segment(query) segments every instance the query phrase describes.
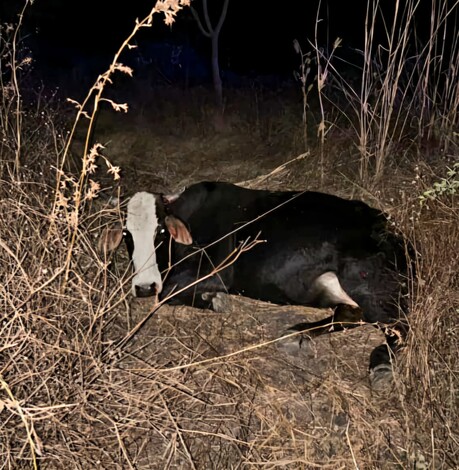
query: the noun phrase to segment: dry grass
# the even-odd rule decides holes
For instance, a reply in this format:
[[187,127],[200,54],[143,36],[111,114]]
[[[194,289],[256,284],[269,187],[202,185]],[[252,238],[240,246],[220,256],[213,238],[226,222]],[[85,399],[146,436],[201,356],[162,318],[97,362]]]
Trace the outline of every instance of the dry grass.
[[[420,205],[418,197],[443,175],[446,163],[458,155],[453,133],[448,152],[440,154],[440,146],[406,151],[404,141],[392,156],[384,159],[384,172],[377,185],[359,180],[362,163],[353,130],[335,127],[314,144],[308,136],[309,153],[299,155],[305,142],[300,113],[284,94],[263,100],[257,92],[245,96],[241,91],[232,96],[231,126],[223,132],[209,131],[209,114],[204,93],[191,95],[185,106],[181,99],[174,116],[145,116],[119,122],[99,120],[96,131],[113,153],[114,164],[139,170],[125,173],[120,183],[89,168],[105,159],[91,152],[86,134],[69,143],[51,113],[22,115],[21,153],[17,151],[17,127],[2,126],[2,136],[11,137],[1,148],[0,215],[0,469],[239,469],[321,469],[455,469],[459,460],[459,355],[459,233],[457,196],[446,195]],[[394,224],[412,241],[418,251],[417,276],[411,286],[410,335],[396,362],[394,387],[381,395],[369,388],[367,365],[371,350],[383,341],[383,333],[370,326],[316,338],[293,356],[277,348],[276,338],[289,326],[306,318],[314,320],[328,313],[299,307],[280,307],[244,298],[226,298],[226,313],[221,314],[184,307],[162,306],[157,312],[150,299],[132,299],[129,294],[130,265],[123,249],[111,265],[94,250],[102,225],[121,218],[120,208],[90,197],[96,178],[112,191],[172,189],[204,178],[232,180],[250,187],[278,189],[320,189],[350,197],[358,197],[386,210]],[[64,164],[72,147],[86,157],[76,173]],[[199,113],[191,102],[202,98]],[[168,137],[164,129],[175,127],[176,133]],[[1,107],[2,124],[9,108]],[[188,105],[193,119],[183,117]],[[177,134],[177,115],[182,119]]]
[[[334,127],[341,127],[354,134],[355,145],[359,153],[359,176],[366,184],[379,183],[395,153],[402,151],[411,153],[427,142],[436,141],[435,147],[454,150],[457,140],[459,93],[458,83],[459,44],[457,30],[457,14],[459,3],[455,0],[448,2],[434,0],[428,4],[416,1],[394,1],[391,9],[382,7],[379,1],[373,0],[367,2],[362,51],[354,48],[352,61],[343,69],[342,64],[348,61],[345,55],[339,59],[343,41],[337,37],[327,51],[318,41],[321,16],[317,12],[315,37],[305,52],[296,43],[296,49],[301,58],[300,77],[303,91],[304,111],[309,106],[311,86],[307,77],[314,73],[321,121],[317,128],[317,134],[321,142],[320,164],[324,165],[326,157],[323,146]],[[418,22],[425,16],[426,8],[430,8],[429,29],[426,38],[419,38]],[[307,113],[303,111],[303,122],[306,127]]]
[[[1,264],[1,297],[2,309],[1,374],[2,380],[0,440],[2,468],[33,468],[34,459],[44,468],[263,468],[455,468],[457,459],[458,324],[457,270],[459,257],[457,207],[435,200],[429,209],[413,210],[414,198],[403,192],[393,204],[393,216],[415,240],[422,255],[418,263],[421,282],[414,287],[410,336],[397,364],[396,385],[386,396],[375,395],[368,386],[367,367],[370,351],[383,340],[383,335],[371,326],[316,340],[296,356],[288,356],[271,343],[286,327],[307,316],[314,319],[321,313],[298,308],[280,308],[244,299],[232,299],[226,315],[186,308],[162,307],[132,338],[128,335],[154,308],[149,300],[130,299],[126,253],[117,258],[118,275],[113,276],[93,250],[100,223],[116,216],[116,209],[87,207],[74,246],[68,281],[64,278],[70,229],[64,215],[51,224],[52,202],[51,174],[41,176],[30,171],[19,180],[1,182]],[[302,158],[271,175],[246,184],[275,187],[303,185],[298,169],[306,166]],[[380,202],[396,193],[398,181],[387,181]]]

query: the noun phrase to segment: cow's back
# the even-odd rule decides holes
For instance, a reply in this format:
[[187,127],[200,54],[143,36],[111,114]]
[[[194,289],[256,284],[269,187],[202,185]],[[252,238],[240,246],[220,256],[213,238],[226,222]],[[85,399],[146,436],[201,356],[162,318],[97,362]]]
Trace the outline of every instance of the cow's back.
[[[196,246],[204,247],[218,240],[223,240],[206,249],[206,255],[199,258],[199,268],[201,273],[207,272],[220,263],[244,241],[257,239],[263,241],[244,254],[225,271],[219,274],[230,292],[280,303],[312,304],[308,289],[317,277],[326,272],[335,272],[360,304],[378,303],[380,299],[370,294],[375,291],[375,282],[389,283],[394,278],[393,283],[382,292],[386,298],[396,295],[398,287],[398,273],[406,268],[401,240],[387,231],[387,221],[384,214],[361,201],[343,199],[333,195],[315,192],[273,192],[261,190],[252,190],[221,182],[203,182],[189,187],[171,207],[172,211],[189,225]],[[197,265],[198,257],[188,260],[188,269]],[[182,256],[189,254],[191,249],[181,247]]]

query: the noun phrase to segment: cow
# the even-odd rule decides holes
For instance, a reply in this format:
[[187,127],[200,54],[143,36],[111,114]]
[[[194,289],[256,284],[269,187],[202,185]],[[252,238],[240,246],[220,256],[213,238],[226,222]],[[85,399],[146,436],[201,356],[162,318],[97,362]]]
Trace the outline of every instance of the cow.
[[[226,182],[200,182],[189,187],[180,194],[167,195],[138,192],[129,200],[124,235],[133,264],[132,295],[142,297],[155,295],[170,302],[204,308],[211,307],[217,293],[237,294],[282,305],[290,304],[333,309],[333,315],[321,321],[294,325],[285,332],[290,339],[296,331],[295,345],[307,338],[356,326],[365,322],[387,327],[386,343],[375,349],[370,356],[370,375],[374,380],[392,375],[391,360],[407,331],[406,316],[408,309],[408,281],[412,264],[404,238],[390,230],[386,214],[361,201],[344,199],[330,194],[308,191],[273,191],[248,189]],[[111,251],[118,246],[122,238],[119,228],[105,234],[103,244]]]

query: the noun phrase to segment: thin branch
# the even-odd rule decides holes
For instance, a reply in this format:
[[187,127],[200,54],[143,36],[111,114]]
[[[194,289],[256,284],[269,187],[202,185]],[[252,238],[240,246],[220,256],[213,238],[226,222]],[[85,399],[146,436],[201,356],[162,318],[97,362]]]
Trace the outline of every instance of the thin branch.
[[191,6],[191,10],[192,14],[196,21],[198,25],[198,27],[203,35],[209,38],[211,38],[211,32],[205,30],[203,25],[196,10],[192,7]]
[[208,30],[212,35],[214,34],[214,30],[211,23],[208,9],[207,0],[203,0],[203,11],[205,20]]
[[159,302],[155,304],[151,311],[147,314],[145,318],[136,325],[131,331],[126,334],[124,338],[119,341],[117,345],[118,348],[124,348],[129,341],[134,337],[143,326],[160,307],[176,296],[196,285],[211,277],[230,266],[239,258],[241,254],[251,249],[258,244],[263,242],[256,237],[253,241],[245,240],[240,246],[236,248],[214,269],[206,275],[199,278],[180,289],[171,293]]
[[229,0],[225,0],[224,3],[222,11],[217,25],[215,28],[215,33],[218,34],[219,34],[225,19],[228,10]]

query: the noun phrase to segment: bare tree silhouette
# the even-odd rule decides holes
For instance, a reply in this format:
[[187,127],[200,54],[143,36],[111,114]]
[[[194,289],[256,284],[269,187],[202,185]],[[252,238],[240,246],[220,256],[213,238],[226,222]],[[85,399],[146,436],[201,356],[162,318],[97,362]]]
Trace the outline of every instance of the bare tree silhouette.
[[229,0],[224,0],[221,12],[216,27],[212,26],[209,13],[207,0],[202,0],[203,22],[199,16],[199,13],[193,8],[191,8],[192,13],[197,23],[199,28],[203,35],[211,39],[211,55],[212,73],[214,90],[215,90],[216,103],[221,113],[223,110],[223,98],[222,83],[219,64],[219,36],[228,11]]

